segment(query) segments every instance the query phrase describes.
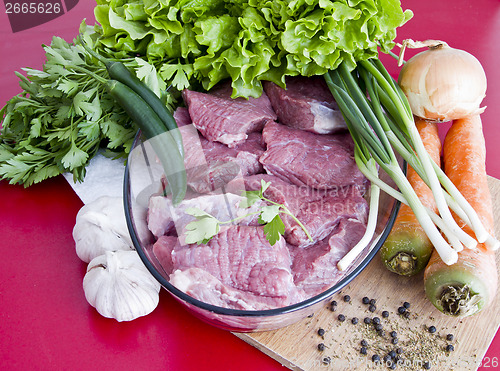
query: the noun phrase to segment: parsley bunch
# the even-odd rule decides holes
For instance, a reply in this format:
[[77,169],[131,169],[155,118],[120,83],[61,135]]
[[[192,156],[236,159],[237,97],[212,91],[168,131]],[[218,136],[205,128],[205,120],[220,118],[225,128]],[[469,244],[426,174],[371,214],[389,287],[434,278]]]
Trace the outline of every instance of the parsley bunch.
[[[126,157],[130,150],[137,128],[130,118],[107,91],[104,82],[108,80],[108,73],[104,64],[96,59],[78,43],[69,43],[58,37],[54,37],[50,46],[44,46],[46,61],[42,70],[23,68],[26,74],[16,73],[20,80],[22,93],[10,99],[0,111],[2,126],[0,133],[0,179],[9,180],[10,184],[19,183],[26,187],[63,173],[72,173],[74,181],[82,181],[85,176],[85,170],[91,158],[100,150],[103,154],[113,158]],[[158,95],[165,91],[165,84],[158,76],[155,67],[140,58],[130,58],[121,60]],[[82,25],[80,34],[91,47],[96,48],[95,35],[91,29]]]

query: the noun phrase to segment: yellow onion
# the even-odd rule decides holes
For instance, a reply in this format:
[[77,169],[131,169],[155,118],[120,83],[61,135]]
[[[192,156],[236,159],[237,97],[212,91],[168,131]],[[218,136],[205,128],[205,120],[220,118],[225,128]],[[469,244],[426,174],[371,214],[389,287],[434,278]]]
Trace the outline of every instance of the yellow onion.
[[398,82],[408,99],[414,115],[433,121],[449,121],[473,115],[482,113],[486,107],[479,108],[481,103],[485,96],[487,84],[484,70],[480,62],[468,52],[450,47],[446,43],[431,41],[428,43],[424,42],[428,49],[415,55],[405,63],[399,75]]

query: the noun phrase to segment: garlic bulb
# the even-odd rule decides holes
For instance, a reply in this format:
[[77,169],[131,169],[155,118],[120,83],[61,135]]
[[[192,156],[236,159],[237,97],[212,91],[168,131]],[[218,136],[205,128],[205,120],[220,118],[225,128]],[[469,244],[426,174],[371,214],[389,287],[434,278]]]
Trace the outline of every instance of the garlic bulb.
[[485,96],[487,84],[485,72],[479,61],[468,52],[450,47],[445,42],[432,41],[434,45],[428,44],[429,48],[417,54],[407,61],[401,70],[398,80],[400,86],[407,97],[414,115],[433,121],[449,121],[481,113],[486,109],[479,107]]
[[106,251],[129,250],[133,250],[133,244],[126,224],[123,201],[122,197],[115,197],[103,196],[94,201],[87,204],[82,207],[77,214],[76,221],[73,231],[73,236],[75,243],[76,252],[79,258],[88,263],[94,258],[102,254]]
[[83,287],[87,301],[104,317],[113,318],[119,321],[129,321],[150,313],[158,306],[160,284],[150,273],[144,265],[136,251],[107,251],[102,255],[95,258],[89,263],[83,282]]

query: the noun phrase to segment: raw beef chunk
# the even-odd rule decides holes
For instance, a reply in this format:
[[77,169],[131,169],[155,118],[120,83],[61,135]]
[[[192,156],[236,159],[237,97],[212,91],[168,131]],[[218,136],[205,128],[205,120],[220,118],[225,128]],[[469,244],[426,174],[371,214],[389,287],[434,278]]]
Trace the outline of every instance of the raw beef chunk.
[[365,182],[365,178],[358,168],[354,160],[353,143],[349,133],[341,134],[323,135],[311,133],[298,129],[293,129],[275,122],[268,122],[263,131],[263,138],[268,150],[259,158],[266,172],[270,173],[299,186],[307,186],[319,189],[329,189],[349,185],[359,185]]
[[326,83],[322,77],[314,77],[308,78],[300,76],[287,77],[285,89],[272,82],[265,81],[263,85],[266,93],[270,100],[279,122],[288,126],[320,134],[328,134],[347,129],[343,116]]
[[265,296],[246,291],[240,290],[225,284],[203,269],[195,268],[190,268],[186,270],[176,270],[170,277],[170,282],[177,288],[194,298],[203,302],[216,306],[242,310],[267,310],[286,306],[303,299],[302,297],[272,296]]
[[262,179],[271,184],[264,194],[268,199],[284,205],[303,223],[314,240],[310,241],[301,227],[290,217],[284,215],[285,231],[285,238],[289,244],[300,246],[306,246],[325,238],[334,230],[342,219],[354,219],[366,223],[368,208],[367,202],[362,196],[358,187],[352,186],[328,190],[318,190],[307,187],[299,187],[271,175],[260,174],[245,178],[245,187],[249,190],[255,190],[260,189]]
[[336,266],[339,261],[362,237],[366,229],[366,225],[355,219],[343,219],[339,224],[337,229],[328,237],[316,244],[305,248],[290,247],[293,258],[292,270],[294,275],[294,281],[298,288],[303,289],[308,296],[316,295],[324,291],[338,281],[342,273]]
[[265,123],[276,119],[276,115],[273,110],[267,95],[264,93],[258,98],[241,98],[231,99],[231,92],[232,90],[230,85],[226,83],[208,93],[204,93],[188,90],[184,90],[182,95],[187,106],[194,125],[201,133],[204,137],[211,141],[217,141],[232,147],[244,141],[247,137],[249,133],[261,131]]
[[193,126],[189,126],[192,122],[187,109],[181,106],[174,112],[174,116],[182,134],[185,150],[185,164],[188,183],[189,187],[199,193],[208,193],[224,186],[238,176],[240,177],[259,173],[263,172],[263,168],[259,161],[259,157],[263,154],[265,149],[261,133],[250,133],[245,141],[232,148],[218,142],[211,142],[198,133]]

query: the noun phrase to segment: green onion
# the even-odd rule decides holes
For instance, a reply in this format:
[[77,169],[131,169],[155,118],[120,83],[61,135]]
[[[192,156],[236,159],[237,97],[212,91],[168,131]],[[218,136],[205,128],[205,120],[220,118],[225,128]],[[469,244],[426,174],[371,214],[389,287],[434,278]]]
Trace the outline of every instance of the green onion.
[[[409,205],[443,261],[449,265],[455,263],[458,258],[457,252],[466,247],[472,249],[477,247],[477,243],[485,243],[490,249],[497,249],[500,245],[499,241],[487,233],[477,214],[445,174],[427,153],[415,125],[412,112],[405,95],[377,58],[361,61],[352,72],[343,62],[336,70],[329,71],[324,77],[344,117],[355,144],[355,160],[360,169],[376,188],[384,191],[399,201]],[[429,187],[434,195],[439,215],[423,206],[407,179],[399,164],[396,152],[413,168]],[[473,229],[477,240],[461,229],[451,214],[451,209]],[[379,179],[376,163],[391,177],[399,191]],[[352,262],[353,256],[362,251],[357,248],[345,261]],[[363,236],[362,241],[369,240],[368,236]],[[367,235],[371,231],[367,227]]]

